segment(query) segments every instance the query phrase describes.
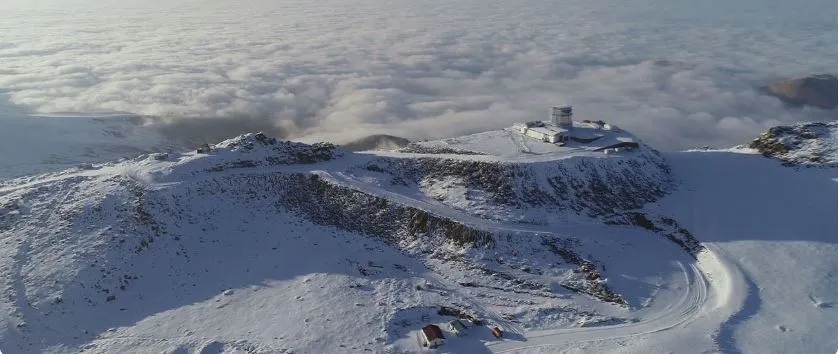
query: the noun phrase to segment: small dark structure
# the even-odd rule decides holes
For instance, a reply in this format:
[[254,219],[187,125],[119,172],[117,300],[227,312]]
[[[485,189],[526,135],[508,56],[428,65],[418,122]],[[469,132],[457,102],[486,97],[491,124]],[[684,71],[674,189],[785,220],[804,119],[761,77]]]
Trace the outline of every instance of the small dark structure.
[[491,331],[492,335],[496,337],[497,338],[501,338],[503,334],[501,329],[500,328],[496,326],[497,327],[492,327]]
[[155,153],[150,155],[154,160],[161,161],[167,160],[169,157],[170,156],[166,153]]
[[450,321],[449,324],[449,328],[451,332],[458,336],[462,336],[467,334],[467,329],[465,325],[459,320],[455,319],[457,320]]
[[207,145],[206,143],[202,145],[197,149],[197,153],[206,154],[211,152],[211,148],[208,143]]

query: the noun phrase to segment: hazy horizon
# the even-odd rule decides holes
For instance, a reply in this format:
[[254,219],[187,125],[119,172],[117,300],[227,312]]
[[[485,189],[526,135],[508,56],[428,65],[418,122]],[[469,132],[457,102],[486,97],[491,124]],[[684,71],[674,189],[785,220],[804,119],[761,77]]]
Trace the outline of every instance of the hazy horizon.
[[345,141],[370,134],[385,133],[416,139],[445,137],[504,127],[518,121],[546,118],[552,104],[574,104],[576,119],[602,119],[626,128],[655,147],[668,150],[710,145],[723,147],[742,143],[770,126],[806,120],[833,120],[836,113],[812,108],[791,109],[753,89],[775,80],[836,71],[836,1],[725,1],[689,2],[652,0],[594,3],[576,0],[478,1],[270,1],[257,0],[231,4],[221,0],[104,2],[100,0],[10,1],[1,15],[0,56],[0,91],[12,105],[33,112],[122,112],[161,117],[168,131],[228,135],[261,129],[291,139]]

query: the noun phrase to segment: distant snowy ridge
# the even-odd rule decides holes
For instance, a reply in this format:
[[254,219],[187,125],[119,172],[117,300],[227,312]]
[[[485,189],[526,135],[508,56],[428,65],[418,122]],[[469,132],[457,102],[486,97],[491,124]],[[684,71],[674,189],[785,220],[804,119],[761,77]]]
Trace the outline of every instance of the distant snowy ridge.
[[771,128],[746,146],[756,150],[765,156],[775,158],[781,161],[786,165],[814,166],[837,167],[837,121],[830,122],[816,122],[800,123],[790,126],[779,126]]

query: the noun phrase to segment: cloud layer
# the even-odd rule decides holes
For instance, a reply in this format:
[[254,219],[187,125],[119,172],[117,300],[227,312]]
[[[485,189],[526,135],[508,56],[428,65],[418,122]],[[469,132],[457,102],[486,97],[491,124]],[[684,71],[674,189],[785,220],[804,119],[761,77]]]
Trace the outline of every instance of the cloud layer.
[[769,126],[799,120],[835,120],[835,113],[810,109],[786,109],[775,99],[758,94],[753,87],[774,79],[836,71],[836,2],[821,0],[800,4],[792,0],[685,3],[650,0],[591,2],[576,0],[473,1],[469,0],[404,0],[244,1],[203,0],[114,2],[102,0],[56,0],[43,4],[15,0],[0,17],[4,33],[0,38],[0,87],[13,103],[40,112],[126,112],[154,116],[167,132],[211,139],[257,129],[304,141],[326,139],[341,142],[377,132],[415,138],[435,138],[498,128],[523,120],[546,118],[551,104],[574,103],[577,117],[613,121],[661,149],[681,149],[704,145],[727,146],[743,142]]

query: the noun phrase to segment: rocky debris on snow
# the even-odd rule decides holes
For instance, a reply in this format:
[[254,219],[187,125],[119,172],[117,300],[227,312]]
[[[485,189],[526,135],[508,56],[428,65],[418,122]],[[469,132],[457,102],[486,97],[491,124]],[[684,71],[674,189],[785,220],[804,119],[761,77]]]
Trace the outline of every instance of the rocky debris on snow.
[[[299,173],[286,174],[274,173],[269,175],[251,174],[225,176],[223,184],[236,187],[224,191],[235,195],[269,195],[277,199],[277,205],[288,209],[317,224],[327,225],[376,237],[407,253],[424,259],[427,267],[435,269],[446,266],[470,276],[471,283],[462,286],[480,287],[499,291],[533,295],[545,298],[556,298],[548,286],[505,273],[499,270],[475,264],[469,252],[480,250],[494,250],[508,252],[513,246],[523,246],[526,242],[506,236],[500,244],[495,234],[424,210],[390,201],[386,199],[332,183],[314,175]],[[620,303],[607,288],[599,284],[603,282],[599,276],[582,276],[569,285],[578,291],[612,302]],[[361,264],[353,264],[361,276],[379,276],[380,270]],[[198,187],[197,193],[206,193],[219,189],[212,185]],[[567,246],[565,251],[577,259],[583,259]],[[569,263],[576,267],[586,265],[583,261]],[[586,274],[600,273],[592,267]],[[520,270],[523,276],[529,274]]]
[[[406,245],[419,238],[426,238],[429,244],[450,244],[456,247],[490,247],[494,242],[490,232],[475,229],[453,220],[432,214],[423,210],[391,202],[386,199],[327,182],[316,175],[302,174],[279,174],[270,176],[231,176],[238,181],[234,184],[256,188],[263,188],[264,184],[290,186],[277,191],[281,196],[278,203],[318,224],[335,226],[346,230],[360,232],[377,236],[387,241],[402,245]],[[259,182],[255,183],[245,180],[254,178],[282,179],[272,183]]]
[[440,306],[440,307],[437,313],[442,316],[446,316],[455,317],[459,319],[467,320],[472,323],[476,325],[480,325],[483,323],[480,319],[473,311],[469,311],[462,309],[454,307],[444,306]]
[[430,154],[448,154],[471,155],[485,155],[484,153],[467,150],[451,148],[447,147],[435,146],[426,146],[418,144],[412,143],[397,151],[405,153]]
[[[451,265],[457,265],[461,271],[465,273],[468,277],[469,281],[459,281],[458,285],[468,288],[479,288],[499,291],[507,293],[524,294],[546,298],[558,298],[560,297],[552,293],[550,288],[543,284],[528,280],[523,279],[498,270],[476,265],[470,260],[464,259],[461,257],[454,257],[438,254],[431,257],[434,258],[445,257],[444,263]],[[434,266],[429,265],[429,268],[434,268]]]
[[152,153],[154,154],[150,154],[150,157],[155,160],[159,161],[163,161],[168,159],[169,158],[169,154],[167,153]]
[[785,103],[792,106],[802,106],[807,105],[825,109],[836,109],[837,105],[837,76],[829,74],[822,74],[786,80],[761,87],[762,91],[780,99]]
[[[572,212],[596,218],[613,215],[623,210],[636,209],[665,195],[675,185],[666,162],[658,152],[645,148],[643,152],[632,157],[613,160],[594,158],[570,158],[561,163],[551,162],[522,164],[510,162],[466,160],[462,159],[422,157],[408,159],[383,157],[372,160],[363,167],[364,171],[351,170],[347,172],[367,175],[384,183],[403,186],[417,185],[433,198],[456,209],[465,203],[480,204],[478,216],[490,219],[504,218],[511,209],[540,209],[552,212]],[[459,194],[445,193],[445,188],[459,188],[464,191]],[[519,218],[524,213],[515,213]]]
[[618,293],[611,289],[593,263],[584,259],[569,249],[567,243],[563,244],[561,240],[557,240],[544,238],[542,244],[553,252],[561,257],[565,263],[576,265],[583,276],[584,281],[578,281],[579,284],[567,282],[559,285],[565,288],[575,292],[583,293],[594,297],[606,302],[615,303],[624,306],[628,306],[628,302]]
[[395,150],[407,146],[411,141],[407,139],[391,135],[383,134],[377,134],[361,138],[345,144],[341,144],[341,146],[348,150],[353,151],[385,150]]
[[651,217],[642,212],[631,211],[621,215],[616,215],[604,221],[608,225],[628,225],[637,226],[662,235],[679,246],[689,254],[694,257],[704,248],[698,240],[686,229],[680,226],[676,220],[668,217],[663,216]]
[[777,126],[770,129],[748,144],[749,148],[754,149],[767,157],[779,159],[784,165],[795,166],[812,166],[837,167],[837,121],[831,122],[818,122],[800,123],[790,126]]
[[585,311],[565,306],[553,306],[549,307],[539,307],[515,314],[508,318],[516,322],[523,322],[525,328],[530,328],[533,326],[542,326],[560,323],[567,323],[572,326],[587,327],[592,327],[621,324],[627,322],[627,319],[600,315],[589,311]]
[[268,137],[262,133],[241,135],[212,146],[212,150],[218,155],[221,161],[207,170],[216,172],[232,168],[246,168],[293,164],[309,164],[333,159],[343,155],[343,151],[335,145],[328,143],[307,144],[288,141],[282,141]]

